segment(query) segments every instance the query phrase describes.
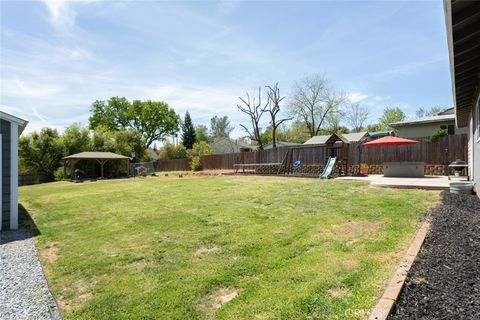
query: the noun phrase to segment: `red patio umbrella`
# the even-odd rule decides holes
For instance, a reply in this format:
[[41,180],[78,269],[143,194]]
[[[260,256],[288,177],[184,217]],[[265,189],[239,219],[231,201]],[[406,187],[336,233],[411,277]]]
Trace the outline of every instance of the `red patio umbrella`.
[[363,146],[393,146],[404,145],[415,144],[419,142],[419,141],[392,136],[386,136],[381,138],[364,143]]

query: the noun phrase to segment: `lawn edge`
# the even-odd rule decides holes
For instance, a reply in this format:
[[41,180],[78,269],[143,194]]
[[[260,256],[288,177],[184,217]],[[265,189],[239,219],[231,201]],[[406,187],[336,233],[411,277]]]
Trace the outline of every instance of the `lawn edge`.
[[414,261],[420,250],[430,228],[430,221],[424,220],[417,231],[406,253],[390,280],[384,292],[372,310],[368,318],[370,320],[386,320],[394,309],[394,306],[401,292],[408,273]]

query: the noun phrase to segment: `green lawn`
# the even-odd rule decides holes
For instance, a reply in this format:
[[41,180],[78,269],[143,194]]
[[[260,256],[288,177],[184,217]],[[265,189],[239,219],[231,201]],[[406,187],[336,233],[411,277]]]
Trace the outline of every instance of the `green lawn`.
[[66,319],[181,319],[204,318],[233,319],[333,319],[364,318],[382,291],[393,269],[414,235],[417,223],[426,209],[437,201],[438,192],[373,188],[362,182],[344,181],[323,181],[301,178],[219,176],[194,178],[163,177],[95,182],[79,184],[60,182],[19,188],[21,202],[31,214],[41,234],[36,238],[49,283]]

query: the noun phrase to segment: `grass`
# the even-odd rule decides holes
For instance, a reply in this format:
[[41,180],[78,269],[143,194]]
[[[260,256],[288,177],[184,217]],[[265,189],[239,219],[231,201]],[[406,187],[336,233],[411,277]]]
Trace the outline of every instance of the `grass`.
[[318,181],[318,179],[222,176],[193,178],[153,177],[77,184],[61,182],[19,188],[21,202],[31,214],[41,234],[36,239],[49,283],[66,319],[182,319],[205,318],[232,319],[351,319],[364,318],[377,299],[396,263],[406,248],[415,231],[417,223],[427,208],[437,201],[439,193],[428,191],[375,189],[362,182],[344,181]]

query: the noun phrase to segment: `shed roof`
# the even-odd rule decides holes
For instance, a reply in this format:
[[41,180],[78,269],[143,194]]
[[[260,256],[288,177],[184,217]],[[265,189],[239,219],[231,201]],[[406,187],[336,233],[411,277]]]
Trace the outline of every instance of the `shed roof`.
[[94,159],[111,160],[115,160],[130,159],[129,157],[109,152],[83,152],[79,153],[64,157],[63,159]]
[[20,135],[28,123],[29,122],[25,120],[12,115],[2,111],[0,111],[0,119],[3,119],[7,121],[17,123],[19,127],[18,133]]

